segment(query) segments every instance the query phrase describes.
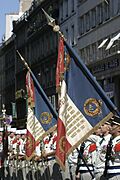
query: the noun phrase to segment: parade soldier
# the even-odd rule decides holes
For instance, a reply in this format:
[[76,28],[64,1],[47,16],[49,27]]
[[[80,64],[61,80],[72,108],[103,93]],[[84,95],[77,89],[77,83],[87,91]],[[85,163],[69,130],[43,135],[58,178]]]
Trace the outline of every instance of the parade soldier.
[[105,179],[103,176],[103,174],[105,166],[106,155],[107,147],[109,141],[111,137],[110,131],[111,129],[110,123],[108,122],[105,123],[101,126],[102,138],[97,140],[99,141],[96,142],[97,149],[96,150],[96,156],[94,164],[94,168],[95,178],[96,180]]
[[13,142],[15,138],[15,136],[16,128],[11,128],[9,131],[8,142],[8,146],[9,156],[12,156],[13,152]]
[[40,161],[41,159],[41,151],[40,142],[37,142],[35,149],[35,153],[34,158],[35,161]]
[[76,148],[72,153],[68,156],[66,164],[66,170],[65,175],[68,179],[75,180],[76,178],[76,171],[78,156],[78,152]]
[[19,131],[20,135],[19,139],[17,143],[19,144],[19,154],[18,159],[24,160],[25,158],[25,152],[26,138],[26,130],[24,129]]
[[49,167],[50,172],[51,176],[53,172],[52,173],[53,169],[53,166],[55,162],[55,157],[56,143],[56,132],[54,133],[47,134],[49,135],[45,137],[44,140],[44,158],[46,161]]
[[3,163],[2,159],[3,153],[3,148],[2,135],[3,128],[0,128],[0,169],[2,167]]
[[[112,180],[116,180],[120,179],[120,117],[115,116],[114,119],[113,121],[112,119],[112,125],[111,132],[112,136],[111,141],[111,146],[110,146],[109,145],[107,150],[108,150],[107,154],[109,151],[109,156],[105,158],[108,163],[106,163],[107,168],[106,166],[105,169],[107,169],[106,173],[103,175],[107,176],[104,178]],[[110,148],[112,149],[110,151],[109,147]]]
[[[83,157],[86,162],[86,165],[82,160],[81,158],[81,160],[82,164],[81,162],[79,170],[80,174],[80,179],[83,180],[87,180],[87,179],[89,180],[94,178],[94,164],[96,157],[96,152],[97,148],[96,141],[100,140],[101,138],[101,127],[99,127],[93,134],[89,136],[87,140],[86,140],[84,144],[85,146],[84,145]],[[91,175],[90,173],[91,170]],[[89,167],[89,171],[88,169]]]

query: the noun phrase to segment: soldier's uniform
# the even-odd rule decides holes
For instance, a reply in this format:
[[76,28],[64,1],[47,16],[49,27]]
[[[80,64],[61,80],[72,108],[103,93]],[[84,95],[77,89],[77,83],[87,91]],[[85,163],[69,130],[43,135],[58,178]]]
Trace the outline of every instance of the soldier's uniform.
[[92,179],[92,177],[88,169],[86,166],[87,163],[87,166],[88,166],[90,170],[94,177],[94,167],[93,165],[95,160],[96,154],[96,143],[94,143],[88,140],[86,140],[83,154],[83,157],[86,163],[86,164],[84,163],[82,159],[81,158],[80,168],[79,168],[81,180],[88,180]]
[[52,133],[49,134],[49,135],[44,138],[44,148],[45,158],[45,162],[49,168],[47,169],[48,171],[46,172],[51,174],[49,175],[52,176],[53,172],[53,168],[55,161],[56,163],[55,156],[56,142],[56,137],[55,139],[56,135]]
[[40,159],[41,155],[41,148],[40,150],[41,146],[40,148],[40,143],[41,142],[37,143],[35,150],[35,160],[36,160]]
[[[3,163],[2,159],[3,153],[3,146],[2,137],[2,133],[0,133],[0,169],[2,167]],[[3,128],[0,128],[0,132],[4,131],[3,130]]]
[[111,180],[116,180],[120,179],[120,117],[115,116],[114,119],[114,121],[112,121],[112,125],[111,134],[112,134],[111,149],[112,149],[110,153],[110,157],[108,161],[107,174],[107,178]]
[[113,179],[115,180],[120,179],[120,136],[115,137],[112,141],[112,146],[113,144],[111,155],[111,160],[109,162],[109,166],[107,172],[108,178],[112,180]]
[[66,170],[65,174],[66,172],[65,176],[69,179],[75,180],[76,178],[76,170],[78,158],[78,152],[76,149],[68,156],[66,164]]
[[8,137],[8,145],[9,155],[11,156],[13,152],[13,141],[15,138],[15,134],[16,128],[13,129],[12,127],[9,132],[10,132],[9,136]]
[[102,139],[97,142],[96,143],[97,147],[96,152],[96,157],[94,165],[94,169],[95,175],[96,180],[97,180],[101,179],[99,178],[104,179],[104,177],[102,177],[104,170],[105,167],[106,153],[108,143],[111,137],[111,134],[107,134],[109,135],[104,136]]

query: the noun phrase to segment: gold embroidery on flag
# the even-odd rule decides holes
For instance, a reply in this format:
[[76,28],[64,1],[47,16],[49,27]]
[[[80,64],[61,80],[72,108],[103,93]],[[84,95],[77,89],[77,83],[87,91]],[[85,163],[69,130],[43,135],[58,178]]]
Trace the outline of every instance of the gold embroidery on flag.
[[40,118],[41,123],[43,124],[47,124],[51,123],[53,117],[51,113],[46,112],[42,112],[44,113],[41,113]]
[[60,147],[60,151],[64,153],[65,153],[65,150],[66,138],[65,136],[62,136],[59,142]]
[[101,113],[101,111],[102,101],[100,100],[98,100],[94,98],[90,98],[86,100],[84,104],[84,109],[85,113],[89,116],[93,116],[92,117],[97,115]]

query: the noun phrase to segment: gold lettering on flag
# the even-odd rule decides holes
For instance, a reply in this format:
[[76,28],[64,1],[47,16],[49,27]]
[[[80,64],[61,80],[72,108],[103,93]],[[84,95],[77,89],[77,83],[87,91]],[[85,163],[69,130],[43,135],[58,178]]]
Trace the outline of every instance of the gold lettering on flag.
[[33,108],[32,110],[29,106],[28,109],[28,117],[27,128],[29,131],[33,136],[36,142],[41,136],[42,138],[43,133],[45,133],[45,131],[42,127],[40,123],[34,115],[33,110]]
[[70,96],[67,96],[66,101],[66,110],[64,116],[68,117],[66,119],[66,135],[68,140],[71,140],[69,141],[74,143],[71,145],[74,145],[76,141],[76,140],[80,139],[81,136],[81,138],[89,131],[87,130],[91,130],[92,126],[91,125],[86,119],[84,116],[75,105],[69,97]]

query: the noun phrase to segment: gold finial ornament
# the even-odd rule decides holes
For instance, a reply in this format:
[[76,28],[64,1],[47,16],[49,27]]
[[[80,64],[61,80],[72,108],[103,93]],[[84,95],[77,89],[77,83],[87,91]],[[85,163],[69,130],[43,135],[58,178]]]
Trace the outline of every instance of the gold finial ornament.
[[27,63],[18,50],[17,51],[18,54],[25,66],[28,70],[30,73],[31,71],[31,70]]
[[58,25],[56,25],[55,20],[55,19],[48,15],[44,9],[42,7],[42,10],[46,17],[48,24],[49,25],[53,27],[53,31],[56,32],[58,32],[61,37],[64,38],[65,42],[66,40],[64,36],[60,30],[60,26]]

